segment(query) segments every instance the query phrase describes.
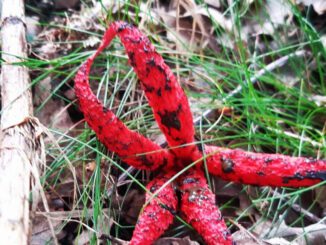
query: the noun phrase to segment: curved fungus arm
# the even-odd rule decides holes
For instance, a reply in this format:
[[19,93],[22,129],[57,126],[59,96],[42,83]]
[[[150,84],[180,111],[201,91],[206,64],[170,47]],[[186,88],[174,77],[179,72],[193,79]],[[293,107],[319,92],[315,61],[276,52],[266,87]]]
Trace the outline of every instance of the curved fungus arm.
[[208,187],[204,174],[201,170],[191,169],[184,175],[182,177],[179,182],[182,194],[181,205],[181,210],[186,221],[193,226],[206,242],[209,245],[213,245],[217,244],[224,245],[232,245],[232,239],[229,231],[218,208],[215,203],[215,196]]
[[[130,245],[150,245],[161,236],[173,221],[174,217],[174,213],[177,207],[177,198],[172,184],[168,184],[165,188],[161,190],[155,198],[146,206],[144,208],[138,219],[137,224],[133,233],[133,236],[130,242]],[[156,191],[172,177],[172,172],[169,175],[158,177],[153,180],[145,187],[153,193]],[[151,195],[146,194],[146,202],[151,198]]]
[[287,156],[280,154],[253,153],[237,149],[230,149],[213,146],[205,146],[205,151],[208,156],[206,160],[207,166],[210,173],[220,177],[225,180],[246,184],[277,187],[301,187],[310,186],[326,180],[326,160],[319,160],[308,158]]
[[167,150],[163,150],[160,146],[154,143],[145,137],[134,131],[128,129],[123,122],[118,119],[112,111],[104,107],[102,103],[97,98],[90,88],[89,83],[89,76],[91,65],[96,57],[112,39],[116,33],[115,28],[111,27],[103,39],[102,43],[95,54],[89,58],[80,68],[75,77],[75,92],[79,102],[80,108],[84,115],[86,121],[95,132],[100,141],[111,151],[114,152],[127,163],[139,169],[153,170],[165,165],[171,165],[174,157]]
[[[135,27],[129,24],[122,22],[114,22],[108,28],[103,38],[102,44],[99,48],[100,51],[107,46],[115,36],[119,37],[124,47],[129,58],[129,63],[133,68],[139,79],[150,105],[153,110],[154,116],[160,128],[166,137],[168,143],[178,158],[193,160],[188,158],[194,156],[193,152],[198,151],[196,144],[194,146],[194,129],[192,116],[186,95],[170,69],[165,63],[161,55],[157,53],[154,47],[148,38]],[[189,143],[190,145],[181,147],[181,146]]]

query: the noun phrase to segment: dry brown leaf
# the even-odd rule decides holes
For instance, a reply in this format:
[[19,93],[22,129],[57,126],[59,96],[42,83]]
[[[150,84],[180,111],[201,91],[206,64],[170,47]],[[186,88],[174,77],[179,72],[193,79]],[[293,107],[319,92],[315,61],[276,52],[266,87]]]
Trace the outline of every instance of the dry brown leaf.
[[[205,8],[202,7],[191,0],[186,0],[178,1],[174,0],[168,4],[161,4],[156,10],[156,14],[162,18],[164,23],[171,29],[175,32],[173,35],[169,31],[167,34],[168,39],[178,44],[177,47],[182,49],[182,45],[179,45],[180,41],[187,44],[187,49],[197,50],[201,50],[208,45],[213,49],[217,51],[216,42],[215,38],[211,35],[212,27],[210,17],[210,15]],[[222,16],[221,14],[218,16]]]
[[260,245],[264,243],[257,242],[257,240],[252,237],[244,230],[240,230],[235,232],[232,234],[233,241],[237,244],[246,245]]
[[277,238],[273,238],[265,240],[263,241],[266,242],[267,244],[274,245],[297,245],[297,243],[291,243],[283,238],[281,238],[275,237]]
[[51,92],[52,88],[51,83],[51,77],[47,77],[35,85],[34,100],[34,107],[41,106],[44,101],[48,101],[39,112],[37,115],[41,123],[47,127],[50,127],[58,129],[62,131],[66,131],[72,127],[73,123],[70,117],[66,106],[63,100],[56,100],[51,97]]
[[302,228],[290,227],[285,224],[284,219],[283,217],[280,217],[280,225],[276,225],[274,226],[269,234],[269,238],[275,237],[286,238],[291,240],[291,244],[296,243],[300,245],[310,244],[319,245],[324,245],[326,240],[326,225],[324,224],[315,224],[307,226]]
[[273,35],[277,29],[281,25],[288,24],[292,19],[293,15],[291,10],[291,6],[284,0],[266,0],[266,2],[259,8],[255,11],[252,11],[246,15],[250,17],[250,21],[243,23],[241,30],[241,38],[248,40],[249,37],[253,35],[266,34]]
[[[51,244],[50,241],[52,241],[52,233],[49,226],[48,219],[44,216],[37,216],[39,217],[34,217],[32,220],[32,233],[30,243],[32,245],[36,245]],[[61,226],[62,226],[63,221],[61,220],[51,220],[52,224],[55,229],[60,227]],[[56,234],[57,239],[59,239],[65,236],[66,236],[66,232],[62,230],[60,232]]]

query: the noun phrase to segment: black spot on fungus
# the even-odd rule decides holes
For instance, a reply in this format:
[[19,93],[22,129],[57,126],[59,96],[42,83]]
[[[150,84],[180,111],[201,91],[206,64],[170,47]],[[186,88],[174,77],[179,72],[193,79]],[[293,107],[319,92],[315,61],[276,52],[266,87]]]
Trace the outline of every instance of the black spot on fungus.
[[150,93],[154,92],[155,88],[154,87],[147,84],[142,83],[145,93],[146,92]]
[[166,158],[164,158],[163,161],[162,166],[165,167],[168,163],[168,159]]
[[148,77],[151,71],[152,70],[148,67],[146,67],[146,76]]
[[264,159],[264,163],[268,164],[273,161],[273,159],[269,157],[268,157]]
[[293,179],[302,180],[306,178],[300,173],[295,173],[293,177]]
[[326,171],[308,171],[306,175],[306,178],[315,179],[326,180]]
[[163,163],[155,170],[159,173],[163,171],[164,168],[165,170],[165,168],[168,163],[168,160],[165,156],[163,159]]
[[155,220],[157,220],[157,216],[156,212],[149,212],[147,215],[150,219]]
[[151,160],[150,162],[146,155],[143,155],[139,157],[141,162],[142,162],[142,165],[148,167],[152,167],[153,166],[153,162]]
[[150,49],[145,45],[143,48],[143,50],[145,53],[149,53],[150,51]]
[[179,141],[180,143],[180,145],[185,144],[188,142],[181,143],[183,142],[180,142],[184,140],[177,136],[171,136],[175,141]]
[[165,74],[165,70],[164,69],[161,65],[157,65],[157,68],[160,72]]
[[169,80],[166,80],[166,82],[164,88],[166,91],[171,91],[172,89],[171,85]]
[[161,203],[160,206],[164,209],[165,209],[171,213],[173,215],[177,215],[177,214],[176,210],[171,207],[170,207],[167,205]]
[[136,67],[137,66],[135,58],[135,56],[134,52],[128,52],[128,56],[129,58],[130,64],[132,67]]
[[152,56],[152,58],[146,61],[146,64],[152,67],[155,67],[156,65],[154,58]]
[[170,129],[171,128],[175,128],[173,129],[180,130],[181,128],[181,123],[178,117],[179,112],[181,109],[181,105],[179,105],[178,109],[174,111],[166,111],[165,109],[164,113],[160,112],[158,112],[158,116],[159,115],[161,119],[161,123],[165,126]]
[[162,93],[161,92],[161,88],[159,88],[156,93],[157,95],[157,96],[161,97]]
[[204,150],[204,145],[200,142],[196,144],[197,147],[200,152],[203,152]]
[[154,193],[158,188],[159,187],[155,184],[151,186],[150,191],[152,193]]
[[228,229],[227,229],[223,231],[222,234],[224,239],[226,240],[230,237],[231,233]]
[[140,37],[137,39],[134,37],[127,36],[123,36],[124,41],[130,43],[137,45],[138,44],[142,41],[142,37]]
[[288,177],[282,177],[282,180],[283,184],[288,184],[290,180],[290,178]]
[[305,175],[300,173],[296,173],[292,176],[287,176],[282,178],[282,182],[287,184],[288,183],[292,180],[296,180],[300,181],[306,179],[313,179],[326,180],[326,171],[314,171],[310,170],[312,171],[307,171]]
[[122,150],[126,150],[125,151],[130,149],[130,145],[128,144],[123,143],[119,142],[117,142],[113,144],[117,146],[119,145]]
[[109,110],[107,107],[103,106],[102,109],[103,113],[107,113]]
[[220,159],[222,163],[222,171],[225,173],[230,173],[234,171],[233,169],[234,167],[234,163],[231,158],[226,157],[222,156]]
[[259,176],[265,176],[265,173],[261,171],[258,171],[257,174]]
[[199,181],[199,179],[198,178],[194,178],[188,177],[183,180],[183,184],[187,184],[198,183]]
[[120,24],[117,30],[117,33],[121,32],[126,29],[128,28],[131,29],[134,27],[130,24],[128,23],[123,23],[121,24]]

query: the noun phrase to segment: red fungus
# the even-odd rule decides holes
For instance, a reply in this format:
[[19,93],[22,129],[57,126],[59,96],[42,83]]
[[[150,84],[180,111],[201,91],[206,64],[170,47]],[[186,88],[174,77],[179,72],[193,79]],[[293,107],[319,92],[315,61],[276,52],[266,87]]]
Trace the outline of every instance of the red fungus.
[[[130,243],[132,245],[149,245],[151,244],[160,237],[173,221],[174,217],[174,213],[177,207],[177,198],[172,184],[169,184],[163,189],[158,193],[157,197],[152,200],[148,205],[143,208],[143,211],[139,217],[138,221],[133,234],[134,234]],[[167,175],[159,176],[152,180],[146,187],[151,193],[155,192],[167,182],[173,175],[173,171]],[[152,198],[152,195],[146,194],[146,201]]]
[[208,187],[206,180],[202,171],[198,169],[190,169],[187,174],[182,176],[179,182],[180,184],[180,189],[182,193],[181,204],[181,210],[184,215],[185,221],[192,225],[204,239],[208,245],[214,245],[219,244],[223,245],[232,244],[231,236],[228,230],[221,214],[215,203],[215,196]]
[[[83,113],[88,124],[95,132],[100,141],[109,149],[121,157],[123,161],[139,169],[145,169],[152,170],[160,168],[162,173],[147,185],[148,190],[154,191],[161,187],[174,173],[190,163],[206,156],[206,162],[210,173],[227,180],[246,184],[299,187],[313,185],[326,179],[326,161],[286,156],[279,154],[254,153],[211,146],[198,147],[194,142],[194,129],[192,117],[187,98],[172,72],[146,36],[135,27],[123,22],[114,22],[109,26],[97,51],[80,68],[75,78],[75,90]],[[89,76],[90,68],[95,58],[112,40],[115,36],[119,37],[128,55],[130,64],[138,76],[147,98],[160,128],[166,137],[170,150],[164,149],[138,133],[130,130],[116,117],[112,111],[104,107],[92,92],[89,86]],[[182,194],[181,203],[181,214],[202,236],[208,244],[231,244],[232,240],[220,212],[215,204],[214,195],[209,189],[201,169],[200,163],[177,179]],[[170,183],[158,193],[156,197],[144,209],[135,228],[131,244],[151,244],[160,236],[173,220],[173,215],[177,207],[177,199]],[[152,196],[146,195],[147,201]]]
[[205,146],[206,154],[214,154],[207,158],[206,162],[210,173],[217,176],[221,177],[222,179],[245,184],[249,184],[262,186],[283,187],[298,187],[311,186],[321,181],[326,180],[326,161],[300,157],[292,157],[280,154],[253,153],[244,151],[239,149],[230,149],[212,146]]

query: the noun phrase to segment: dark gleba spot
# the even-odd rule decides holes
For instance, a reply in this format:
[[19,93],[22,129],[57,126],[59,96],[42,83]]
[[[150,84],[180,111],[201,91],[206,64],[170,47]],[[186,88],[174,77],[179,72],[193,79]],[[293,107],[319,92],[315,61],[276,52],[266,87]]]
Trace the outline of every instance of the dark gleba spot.
[[157,68],[160,72],[165,74],[165,70],[164,69],[161,65],[157,65]]
[[143,87],[145,92],[151,93],[155,90],[154,87],[144,83],[142,83]]
[[220,160],[221,160],[222,164],[222,171],[225,173],[230,173],[234,171],[233,169],[234,165],[234,161],[233,163],[232,159],[222,156]]
[[152,66],[150,67],[155,67],[156,65],[154,58],[152,57],[151,59],[146,61],[146,64]]
[[131,43],[136,45],[138,44],[142,41],[142,37],[137,38],[133,36],[132,37],[128,36],[125,37],[125,35],[123,38],[125,42]]
[[139,157],[141,162],[143,163],[141,164],[147,167],[152,167],[153,166],[153,162],[149,160],[146,156],[147,155],[143,155]]
[[288,183],[292,180],[298,180],[300,181],[306,179],[313,179],[326,180],[326,171],[307,171],[305,175],[304,175],[300,173],[296,173],[292,176],[283,177],[283,183]]
[[172,90],[171,83],[170,79],[167,77],[166,78],[164,88],[166,91],[171,91]]
[[150,51],[150,50],[146,45],[145,43],[143,50],[145,53],[149,53]]
[[180,130],[181,128],[181,123],[178,117],[178,115],[183,106],[179,105],[178,109],[174,111],[164,111],[164,113],[160,112],[158,112],[158,116],[159,115],[161,119],[161,123],[167,127],[168,128],[173,128],[177,130]]
[[326,171],[308,171],[306,175],[306,178],[313,179],[315,179],[326,180]]
[[168,211],[173,215],[177,215],[176,209],[175,211],[172,207],[171,207],[167,205],[163,204],[160,204],[160,205],[162,208],[167,210]]
[[103,105],[102,110],[105,114],[106,113],[110,110],[106,107],[104,106]]
[[103,126],[101,124],[100,126],[99,124],[98,129],[99,134],[101,134],[103,130]]
[[136,67],[137,66],[136,63],[135,56],[134,52],[128,52],[128,56],[129,58],[130,64],[132,67]]
[[152,187],[151,185],[150,192],[153,193],[158,189],[158,187],[155,183]]
[[161,95],[161,88],[159,88],[156,93],[157,93],[157,96],[161,97],[162,93]]
[[198,183],[199,181],[199,179],[198,178],[194,178],[188,177],[189,178],[185,178],[183,181],[183,184],[187,184]]
[[117,30],[118,33],[128,28],[131,29],[134,27],[130,24],[128,23],[122,23],[124,24],[120,24]]
[[224,240],[226,240],[231,236],[231,232],[227,229],[222,232],[222,233]]
[[268,157],[264,159],[264,163],[268,164],[272,162],[273,160],[274,159]]

